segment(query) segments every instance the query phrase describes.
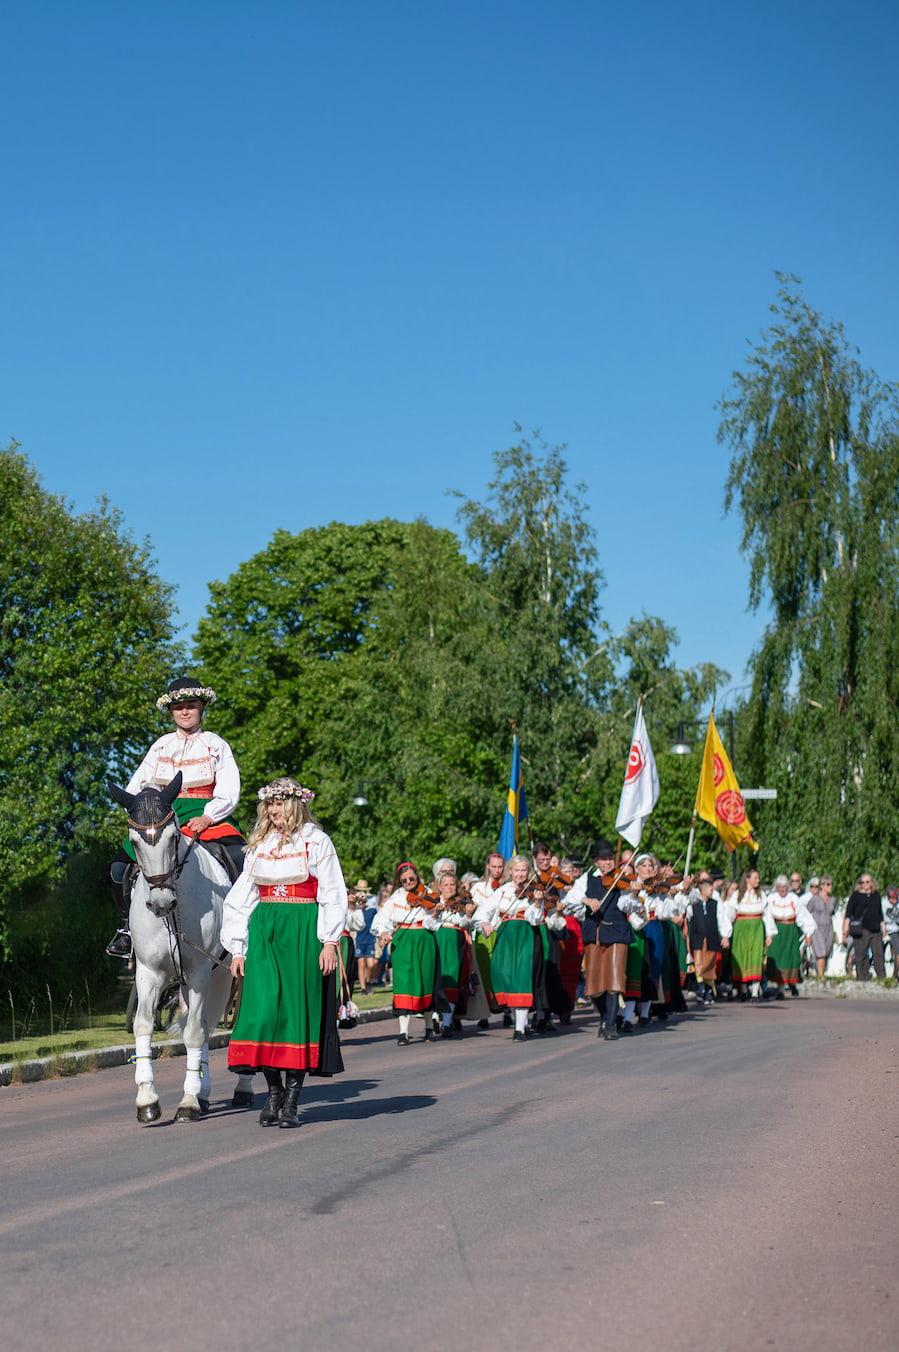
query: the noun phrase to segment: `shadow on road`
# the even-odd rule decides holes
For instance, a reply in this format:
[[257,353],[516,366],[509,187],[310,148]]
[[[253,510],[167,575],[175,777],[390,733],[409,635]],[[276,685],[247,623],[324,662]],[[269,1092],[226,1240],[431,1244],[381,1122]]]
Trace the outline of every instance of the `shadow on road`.
[[432,1095],[400,1095],[390,1098],[362,1100],[358,1102],[325,1104],[302,1112],[303,1122],[316,1123],[340,1120],[363,1120],[388,1115],[397,1115],[433,1106],[439,1101]]

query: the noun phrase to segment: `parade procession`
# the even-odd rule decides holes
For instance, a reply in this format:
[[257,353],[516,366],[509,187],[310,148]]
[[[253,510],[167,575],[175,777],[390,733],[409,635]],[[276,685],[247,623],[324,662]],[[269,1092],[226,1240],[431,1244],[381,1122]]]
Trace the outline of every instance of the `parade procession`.
[[176,1121],[196,1121],[210,1109],[209,1037],[236,992],[237,1011],[226,1058],[235,1080],[234,1107],[253,1106],[253,1076],[263,1075],[268,1093],[257,1121],[264,1127],[298,1128],[300,1094],[306,1075],[329,1078],[344,1072],[339,1029],[356,1026],[359,961],[374,951],[355,947],[363,930],[378,948],[380,971],[389,973],[400,1048],[464,1037],[468,1028],[519,1043],[571,1029],[575,1012],[590,1011],[602,1042],[627,1041],[652,1025],[723,1000],[798,997],[804,957],[819,933],[819,907],[833,949],[828,880],[779,877],[768,892],[750,859],[738,880],[690,868],[697,818],[709,819],[729,846],[757,848],[732,768],[711,714],[684,866],[639,849],[644,829],[659,798],[659,778],[640,699],[637,708],[616,821],[617,841],[592,841],[585,860],[561,856],[542,840],[521,848],[529,820],[518,735],[514,735],[508,794],[497,847],[478,872],[461,872],[455,859],[440,857],[428,871],[406,858],[374,904],[364,881],[349,889],[332,842],[313,816],[314,789],[285,774],[258,788],[255,825],[245,841],[231,817],[240,795],[240,774],[228,742],[202,728],[216,691],[188,675],[174,679],[156,702],[176,728],[155,742],[124,790],[110,783],[110,793],[127,810],[128,838],[110,868],[120,925],[106,952],[134,961],[138,1002],[134,1024],[138,1122],[149,1125],[162,1115],[154,1085],[151,1036],[158,999],[165,985],[177,984],[186,1007],[184,1034],[187,1069]]

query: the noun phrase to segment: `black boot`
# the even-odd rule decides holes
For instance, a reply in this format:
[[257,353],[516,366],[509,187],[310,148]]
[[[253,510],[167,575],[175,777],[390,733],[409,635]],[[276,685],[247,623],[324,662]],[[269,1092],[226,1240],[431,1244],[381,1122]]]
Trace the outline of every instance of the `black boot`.
[[617,1025],[617,1021],[619,1006],[617,993],[606,992],[605,1028],[602,1035],[604,1040],[619,1040],[619,1033]]
[[268,1087],[268,1096],[259,1117],[259,1123],[263,1126],[273,1126],[278,1123],[279,1115],[284,1099],[284,1090],[280,1071],[268,1068],[263,1071]]
[[297,1127],[301,1124],[297,1112],[298,1100],[305,1076],[305,1072],[288,1070],[286,1074],[286,1088],[279,1123],[280,1128],[288,1128]]

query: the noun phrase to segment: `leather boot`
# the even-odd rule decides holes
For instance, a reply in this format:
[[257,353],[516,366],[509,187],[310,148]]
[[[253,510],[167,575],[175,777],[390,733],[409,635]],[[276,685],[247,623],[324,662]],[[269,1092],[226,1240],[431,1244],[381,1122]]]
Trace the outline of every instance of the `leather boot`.
[[305,1076],[305,1072],[288,1070],[286,1074],[286,1086],[279,1124],[280,1128],[293,1128],[301,1125],[297,1112],[298,1100]]
[[264,1073],[268,1088],[268,1096],[259,1117],[259,1124],[267,1127],[277,1125],[284,1098],[284,1091],[280,1071],[265,1068]]

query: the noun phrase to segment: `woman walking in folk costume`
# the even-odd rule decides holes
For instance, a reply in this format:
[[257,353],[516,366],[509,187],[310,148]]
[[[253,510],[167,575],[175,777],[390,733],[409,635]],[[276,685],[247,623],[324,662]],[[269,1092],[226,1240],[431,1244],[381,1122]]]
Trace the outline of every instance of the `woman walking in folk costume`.
[[731,949],[732,980],[740,990],[742,998],[760,999],[760,984],[764,968],[765,952],[776,935],[777,929],[766,898],[760,889],[760,875],[756,869],[749,869],[742,875],[737,890],[719,912],[719,927],[723,949]]
[[[499,1009],[494,995],[491,964],[497,932],[490,920],[503,888],[510,888],[510,884],[504,882],[505,860],[500,853],[494,852],[487,856],[483,877],[471,885],[471,896],[475,906],[473,918],[473,945],[481,987],[487,1008],[480,1018],[478,1027],[488,1028],[487,1013]],[[507,1013],[503,1018],[511,1023],[511,1017]]]
[[[390,943],[393,978],[393,1007],[399,1018],[398,1046],[410,1045],[409,1031],[412,1014],[426,1015],[436,1008],[440,972],[436,932],[440,924],[435,912],[438,899],[425,888],[415,864],[406,860],[396,868],[392,894],[379,910],[371,929],[384,944]],[[426,1025],[425,1041],[433,1040],[433,1030]]]
[[809,913],[804,900],[791,890],[788,878],[782,874],[775,879],[774,890],[769,894],[768,903],[777,930],[767,954],[766,973],[768,980],[777,987],[777,999],[785,999],[785,988],[794,999],[799,996],[798,985],[801,980],[801,953],[803,940],[811,938],[817,929],[816,922]]
[[[169,712],[175,727],[152,744],[125,789],[131,795],[149,787],[164,789],[179,772],[182,776],[182,788],[172,807],[183,834],[196,837],[205,844],[215,842],[225,853],[223,864],[235,878],[243,867],[243,836],[231,818],[240,797],[240,775],[230,747],[222,737],[201,728],[205,709],[217,700],[215,691],[191,676],[174,679],[156,702],[161,712]],[[130,874],[135,858],[133,845],[127,840],[110,864],[110,879],[120,925],[106,950],[110,956],[128,959],[131,954],[130,921]]]
[[440,927],[436,930],[440,970],[439,1001],[443,1036],[448,1037],[461,1030],[461,1019],[466,1015],[472,965],[471,944],[468,933],[472,921],[466,913],[467,898],[462,894],[455,874],[445,871],[439,879],[437,915]]
[[298,1127],[297,1104],[306,1073],[329,1077],[343,1071],[337,1027],[337,946],[345,924],[348,897],[334,845],[308,812],[314,793],[286,776],[260,788],[256,824],[246,848],[244,870],[225,900],[221,943],[232,956],[231,975],[244,977],[243,993],[228,1052],[228,1068],[239,1074],[263,1073],[270,1091],[259,1119],[262,1126]]
[[542,889],[536,889],[531,880],[532,872],[528,858],[512,855],[506,866],[508,886],[494,892],[492,909],[484,908],[484,924],[497,933],[491,961],[491,974],[496,1002],[511,1011],[514,1021],[513,1042],[521,1042],[528,1036],[527,1021],[530,1010],[545,1010],[547,1006],[544,973],[544,950],[540,929],[543,919]]

